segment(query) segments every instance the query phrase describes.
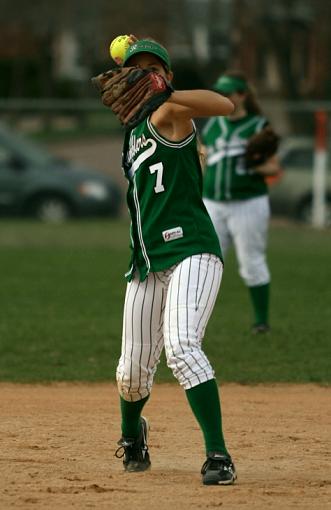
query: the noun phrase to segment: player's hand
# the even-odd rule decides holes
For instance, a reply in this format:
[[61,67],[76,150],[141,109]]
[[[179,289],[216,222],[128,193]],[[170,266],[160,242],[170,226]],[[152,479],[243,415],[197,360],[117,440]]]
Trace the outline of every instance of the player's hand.
[[130,45],[133,44],[139,40],[135,35],[131,34],[130,35],[129,37]]

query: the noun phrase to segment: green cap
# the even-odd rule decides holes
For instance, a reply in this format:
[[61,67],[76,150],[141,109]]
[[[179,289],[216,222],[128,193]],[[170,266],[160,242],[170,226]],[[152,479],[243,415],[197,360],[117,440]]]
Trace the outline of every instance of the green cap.
[[226,94],[230,94],[236,92],[243,92],[247,90],[247,82],[243,79],[224,75],[219,78],[214,85],[213,88],[215,91]]
[[129,46],[127,50],[124,58],[123,65],[125,65],[130,58],[134,55],[141,53],[150,53],[157,56],[161,61],[165,63],[169,70],[171,67],[170,58],[168,53],[166,49],[161,45],[157,42],[146,39],[141,39]]

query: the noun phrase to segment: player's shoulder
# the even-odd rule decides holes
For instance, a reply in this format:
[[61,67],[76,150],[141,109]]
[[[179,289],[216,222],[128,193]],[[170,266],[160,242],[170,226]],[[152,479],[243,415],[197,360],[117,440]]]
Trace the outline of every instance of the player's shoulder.
[[218,117],[209,117],[203,126],[201,130],[202,135],[204,136],[212,129],[215,124],[218,124]]
[[259,132],[260,131],[269,125],[270,125],[270,122],[267,117],[261,114],[256,114],[251,116],[254,118],[255,124],[255,132]]
[[196,128],[193,119],[181,115],[180,106],[165,103],[153,113],[150,118],[152,124],[157,130],[159,134],[165,138],[176,142],[182,140],[188,136],[196,133]]

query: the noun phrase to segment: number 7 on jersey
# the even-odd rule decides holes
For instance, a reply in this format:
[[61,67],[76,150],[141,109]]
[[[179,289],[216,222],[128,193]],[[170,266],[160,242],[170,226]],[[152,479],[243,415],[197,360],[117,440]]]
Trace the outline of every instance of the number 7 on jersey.
[[164,163],[160,162],[158,163],[150,166],[149,169],[151,174],[153,174],[157,171],[156,180],[156,184],[154,188],[155,193],[159,193],[164,191],[165,189],[163,183],[162,185],[163,169],[163,164]]

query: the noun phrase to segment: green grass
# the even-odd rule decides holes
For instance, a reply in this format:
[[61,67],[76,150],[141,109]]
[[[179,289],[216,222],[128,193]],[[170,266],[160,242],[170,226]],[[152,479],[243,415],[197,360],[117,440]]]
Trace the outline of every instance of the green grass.
[[62,141],[86,139],[90,140],[94,137],[118,135],[122,136],[123,132],[123,129],[115,116],[111,114],[110,110],[104,107],[104,109],[100,109],[100,111],[84,113],[78,118],[72,118],[72,122],[66,127],[56,127],[55,124],[43,126],[38,130],[33,133],[30,133],[30,137],[40,142],[62,142]]
[[[125,288],[124,274],[128,263],[128,226],[126,222],[94,221],[74,222],[61,226],[49,226],[27,221],[0,221],[0,228],[0,380],[21,382],[68,380],[92,381],[113,380],[121,343],[122,310]],[[230,253],[227,259],[221,290],[214,312],[207,329],[204,346],[220,381],[235,381],[243,383],[274,382],[281,381],[330,383],[331,332],[331,298],[330,281],[331,237],[329,232],[294,226],[272,226],[270,233],[269,260],[273,279],[271,310],[272,333],[267,336],[255,337],[250,334],[251,310],[247,290],[238,276],[234,254]],[[158,371],[156,381],[175,381],[163,360]]]

